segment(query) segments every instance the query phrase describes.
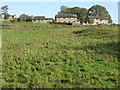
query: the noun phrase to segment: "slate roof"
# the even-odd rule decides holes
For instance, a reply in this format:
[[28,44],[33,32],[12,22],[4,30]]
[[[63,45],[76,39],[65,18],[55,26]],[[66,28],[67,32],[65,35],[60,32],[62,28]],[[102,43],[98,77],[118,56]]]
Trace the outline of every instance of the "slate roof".
[[45,20],[53,20],[53,18],[45,18]]
[[77,16],[72,14],[63,14],[59,15],[55,15],[55,18],[77,18]]
[[53,18],[45,18],[45,16],[33,16],[33,20],[53,20]]
[[38,20],[45,19],[45,16],[33,16],[33,20]]

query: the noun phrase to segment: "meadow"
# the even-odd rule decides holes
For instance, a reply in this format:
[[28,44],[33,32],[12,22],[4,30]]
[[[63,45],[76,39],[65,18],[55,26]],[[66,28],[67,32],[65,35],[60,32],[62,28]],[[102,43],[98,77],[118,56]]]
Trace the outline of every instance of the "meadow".
[[116,26],[104,26],[98,27],[83,26],[79,27],[65,27],[53,28],[25,27],[15,28],[17,27],[7,28],[3,28],[2,33],[2,71],[1,69],[2,75],[2,87],[5,88],[116,88],[118,85],[118,27]]
[[26,26],[47,26],[51,24],[43,23],[37,23],[25,22],[12,22],[14,23],[10,22],[2,22],[2,25],[13,25]]

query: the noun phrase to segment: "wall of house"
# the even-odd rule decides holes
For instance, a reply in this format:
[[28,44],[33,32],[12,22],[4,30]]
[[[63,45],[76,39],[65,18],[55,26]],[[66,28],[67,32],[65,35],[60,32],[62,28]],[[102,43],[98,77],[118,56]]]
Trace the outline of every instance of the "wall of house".
[[38,23],[49,23],[53,21],[51,20],[43,20]]
[[71,22],[69,23],[77,22],[77,18],[56,18],[56,21],[59,22]]
[[35,20],[34,22],[34,20],[31,22],[38,23],[48,23],[53,21],[51,20]]
[[15,15],[12,19],[11,15],[8,19],[3,19],[2,17],[2,21],[4,21],[8,22],[14,19],[18,19],[17,18]]
[[76,21],[78,22],[73,22],[73,25],[80,25],[80,21]]
[[106,20],[94,19],[94,23],[91,25],[103,24],[108,24],[108,20]]

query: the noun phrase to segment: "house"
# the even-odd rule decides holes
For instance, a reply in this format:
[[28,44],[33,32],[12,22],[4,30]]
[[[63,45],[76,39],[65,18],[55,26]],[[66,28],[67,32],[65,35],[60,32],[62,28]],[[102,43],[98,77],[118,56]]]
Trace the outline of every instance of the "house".
[[108,22],[108,18],[106,17],[104,17],[92,16],[87,17],[90,19],[88,20],[93,20],[93,24],[92,22],[91,25],[96,25],[101,24],[106,25],[104,24],[108,25],[109,23]]
[[31,22],[38,23],[49,23],[53,21],[53,18],[45,18],[45,16],[34,16],[32,17],[33,21]]
[[10,16],[6,19],[2,18],[2,21],[14,21],[12,20],[17,19],[17,16],[15,15],[8,15]]
[[16,15],[11,15],[10,14],[9,19],[12,19],[17,18]]
[[61,14],[59,15],[55,15],[55,20],[56,22],[65,23],[71,23],[75,25],[76,24],[80,24],[80,21],[78,20],[76,15],[72,14]]

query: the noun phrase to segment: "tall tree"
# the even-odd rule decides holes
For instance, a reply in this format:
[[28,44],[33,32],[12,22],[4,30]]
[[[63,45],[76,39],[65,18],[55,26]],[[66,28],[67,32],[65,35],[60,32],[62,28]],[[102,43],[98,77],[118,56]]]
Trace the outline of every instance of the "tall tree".
[[2,14],[4,17],[4,19],[8,19],[10,15],[8,13],[8,6],[6,5],[1,7]]
[[85,20],[86,22],[87,10],[86,8],[74,7],[72,8],[68,8],[64,9],[64,12],[62,11],[59,12],[59,14],[73,14],[77,15],[77,17],[80,21],[82,24]]
[[88,12],[87,15],[90,16],[94,16],[103,17],[107,17],[109,22],[111,23],[112,21],[111,17],[109,13],[106,8],[100,5],[96,5],[92,6],[89,10],[88,8]]
[[68,7],[66,6],[61,6],[60,9],[61,11],[58,12],[58,14],[64,14],[66,10]]
[[80,19],[81,24],[85,22],[86,22],[87,15],[87,11],[88,12],[86,8],[81,8],[79,14],[78,18]]
[[23,17],[28,17],[28,15],[24,14],[22,14],[18,17],[25,18]]
[[19,17],[19,21],[23,21],[26,22],[29,16],[25,14],[21,14]]

